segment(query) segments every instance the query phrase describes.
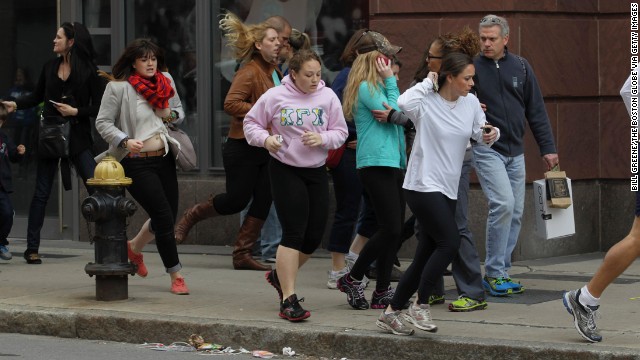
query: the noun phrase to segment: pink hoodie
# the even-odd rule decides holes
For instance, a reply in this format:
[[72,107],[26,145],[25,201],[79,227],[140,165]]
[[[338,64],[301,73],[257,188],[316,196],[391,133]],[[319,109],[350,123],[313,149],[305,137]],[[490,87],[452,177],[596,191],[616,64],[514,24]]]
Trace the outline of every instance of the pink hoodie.
[[[340,147],[346,140],[348,133],[340,101],[332,90],[326,87],[324,81],[320,81],[315,92],[306,94],[298,89],[288,75],[282,81],[282,85],[271,88],[261,96],[244,118],[243,127],[245,137],[250,145],[264,147],[265,140],[270,135],[267,129],[270,128],[273,135],[281,134],[283,139],[282,146],[276,153],[269,154],[281,162],[292,166],[304,168],[316,168],[324,165],[328,149],[334,149]],[[322,145],[315,147],[305,146],[301,140],[301,135],[306,131],[319,133],[322,138]]]

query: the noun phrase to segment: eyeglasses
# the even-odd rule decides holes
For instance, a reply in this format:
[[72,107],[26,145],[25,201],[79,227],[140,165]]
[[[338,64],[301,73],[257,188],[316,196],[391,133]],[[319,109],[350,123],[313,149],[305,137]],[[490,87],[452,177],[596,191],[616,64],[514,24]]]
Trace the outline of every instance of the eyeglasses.
[[431,55],[429,52],[427,55],[427,60],[437,59],[441,59],[444,57],[442,56],[437,56]]

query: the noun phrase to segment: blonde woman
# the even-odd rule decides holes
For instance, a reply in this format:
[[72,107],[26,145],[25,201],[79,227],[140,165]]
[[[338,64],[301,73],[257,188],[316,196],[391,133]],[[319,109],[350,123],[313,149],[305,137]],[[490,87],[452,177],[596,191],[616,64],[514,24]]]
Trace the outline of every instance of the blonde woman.
[[369,309],[369,304],[364,295],[364,287],[362,283],[366,270],[373,261],[377,259],[378,275],[375,289],[371,299],[371,307],[379,309],[386,307],[395,292],[390,286],[390,278],[397,245],[400,240],[404,218],[405,203],[402,191],[403,170],[406,166],[406,156],[403,126],[377,120],[372,114],[372,110],[385,110],[384,103],[398,111],[397,100],[399,96],[397,81],[392,72],[390,59],[402,49],[391,44],[384,36],[376,32],[367,30],[361,35],[373,40],[371,46],[358,49],[358,56],[354,61],[343,94],[343,109],[346,119],[355,122],[358,140],[356,152],[356,168],[364,189],[372,203],[379,229],[366,244],[350,271],[337,281],[338,289],[347,294],[348,303],[355,309]]
[[266,149],[252,146],[248,144],[243,131],[243,119],[261,95],[274,86],[272,74],[277,67],[278,55],[281,47],[276,30],[268,24],[246,25],[234,14],[228,12],[220,21],[220,28],[225,31],[228,46],[232,48],[236,59],[246,63],[236,74],[224,102],[224,109],[232,118],[228,138],[223,148],[223,161],[226,177],[226,193],[217,194],[187,210],[175,227],[176,241],[181,242],[185,239],[193,225],[202,220],[220,215],[229,215],[238,213],[244,209],[253,197],[252,202],[247,215],[240,228],[233,250],[233,267],[237,269],[260,270],[271,270],[271,266],[266,266],[254,260],[251,255],[252,249],[259,236],[272,202],[267,166],[270,157]]

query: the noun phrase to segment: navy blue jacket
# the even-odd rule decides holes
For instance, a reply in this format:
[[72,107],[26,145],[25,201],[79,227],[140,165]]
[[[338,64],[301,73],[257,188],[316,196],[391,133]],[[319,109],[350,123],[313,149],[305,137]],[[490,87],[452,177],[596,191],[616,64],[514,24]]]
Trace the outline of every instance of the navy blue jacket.
[[15,145],[4,132],[0,131],[0,186],[6,193],[13,193],[12,177],[11,166],[9,161],[16,162],[22,159],[23,155],[19,155]]
[[476,75],[475,79],[475,90],[480,102],[485,104],[487,110],[485,114],[488,122],[492,125],[500,128],[500,138],[491,148],[504,156],[513,157],[524,153],[524,145],[525,121],[527,121],[540,150],[541,155],[557,153],[549,120],[544,104],[543,98],[534,73],[531,67],[525,59],[509,53],[505,47],[505,55],[496,62],[492,59],[482,55],[475,57],[474,62]]

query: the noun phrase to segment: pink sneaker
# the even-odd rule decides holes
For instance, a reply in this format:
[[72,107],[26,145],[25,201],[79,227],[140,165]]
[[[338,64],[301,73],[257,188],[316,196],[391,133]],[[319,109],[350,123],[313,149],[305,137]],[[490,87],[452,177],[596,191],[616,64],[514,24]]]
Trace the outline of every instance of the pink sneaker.
[[189,291],[185,283],[184,278],[178,278],[173,281],[172,280],[171,291],[172,293],[178,295],[188,295]]
[[143,255],[142,253],[136,254],[132,251],[131,247],[131,243],[129,240],[127,243],[127,248],[128,258],[130,262],[136,265],[137,265],[137,270],[136,274],[139,276],[144,278],[148,275],[148,271],[143,261]]

